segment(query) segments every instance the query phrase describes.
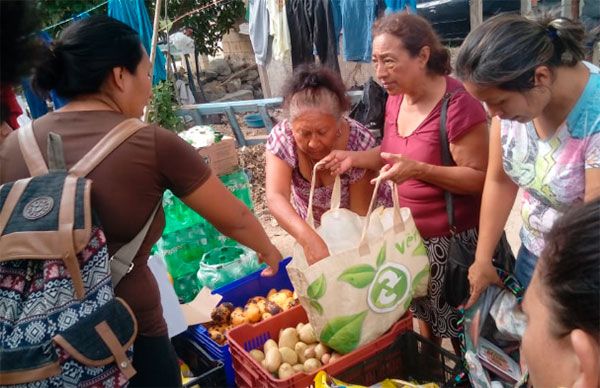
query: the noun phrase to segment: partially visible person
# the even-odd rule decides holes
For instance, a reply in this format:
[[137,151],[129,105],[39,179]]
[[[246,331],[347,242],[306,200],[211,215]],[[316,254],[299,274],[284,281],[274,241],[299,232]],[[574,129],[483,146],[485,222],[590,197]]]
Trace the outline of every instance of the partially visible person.
[[[363,125],[345,115],[350,106],[344,85],[339,75],[323,67],[303,66],[298,68],[287,82],[287,89],[284,94],[284,105],[287,118],[277,125],[270,133],[266,148],[266,194],[269,209],[278,222],[303,248],[308,262],[313,263],[330,255],[324,240],[306,223],[311,182],[314,166],[333,150],[350,150],[357,151],[366,150],[376,145],[375,139]],[[341,206],[361,215],[366,214],[373,190],[370,180],[374,175],[359,168],[353,168],[341,175]],[[322,214],[329,209],[335,177],[320,169],[316,176],[316,186],[313,204],[314,218],[318,226]]]
[[499,280],[491,258],[503,230],[519,189],[523,190],[521,213],[523,224],[520,235],[522,244],[517,255],[515,274],[522,286],[527,287],[544,246],[544,233],[548,231],[560,214],[571,206],[597,197],[600,193],[600,81],[597,67],[583,62],[583,29],[581,25],[563,18],[539,22],[516,15],[501,15],[489,19],[469,34],[460,49],[456,64],[458,76],[462,79],[467,90],[486,105],[493,118],[491,127],[490,154],[481,210],[480,235],[474,263],[469,270],[469,280],[472,290],[467,306],[472,305],[486,288]]
[[523,306],[528,321],[522,342],[522,355],[528,367],[531,385],[535,387],[564,387],[587,388],[600,386],[600,201],[597,199],[584,205],[579,205],[557,220],[546,237],[546,244],[536,267],[531,284],[526,293]]
[[[261,259],[276,271],[282,255],[269,240],[259,222],[242,202],[236,199],[211,171],[196,150],[172,132],[150,123],[131,136],[86,176],[93,181],[91,196],[93,208],[102,224],[110,256],[137,235],[162,199],[165,190],[169,189],[224,234],[256,251]],[[42,92],[53,90],[70,101],[67,105],[32,122],[35,139],[41,150],[46,150],[48,134],[54,132],[62,137],[66,167],[70,168],[92,149],[110,130],[127,119],[141,117],[151,95],[151,64],[137,33],[124,23],[103,15],[97,15],[72,23],[51,46],[34,74],[33,85]],[[152,387],[181,386],[181,380],[177,357],[169,339],[161,305],[158,285],[147,264],[151,248],[160,237],[165,225],[164,211],[159,208],[129,271],[115,289],[115,294],[129,304],[138,322],[138,334],[134,343],[133,366],[137,373],[130,382],[132,386]],[[18,133],[12,132],[0,147],[0,185],[30,176],[18,143]]]
[[33,35],[38,25],[38,19],[32,2],[17,0],[1,0],[0,5],[0,24],[2,31],[0,35],[0,145],[11,132],[19,127],[17,118],[23,113],[17,101],[12,87],[20,82],[21,78],[30,74],[42,47]]
[[[443,296],[445,271],[451,234],[444,195],[445,191],[453,193],[456,237],[465,244],[476,245],[480,198],[485,175],[488,137],[485,111],[480,103],[466,92],[459,81],[449,76],[451,70],[449,53],[441,43],[430,24],[421,17],[404,13],[388,15],[376,22],[373,31],[373,61],[377,77],[389,94],[386,107],[383,140],[381,146],[365,152],[347,152],[335,151],[326,158],[326,167],[334,173],[342,173],[351,166],[381,171],[381,177],[396,183],[401,205],[410,208],[417,227],[426,244],[431,270],[431,279],[428,296],[413,303],[421,334],[439,343],[442,337],[452,338],[455,349],[459,354],[458,328],[459,312],[448,304]],[[446,124],[446,130],[453,164],[447,167],[442,164],[440,134],[442,98],[449,96]]]

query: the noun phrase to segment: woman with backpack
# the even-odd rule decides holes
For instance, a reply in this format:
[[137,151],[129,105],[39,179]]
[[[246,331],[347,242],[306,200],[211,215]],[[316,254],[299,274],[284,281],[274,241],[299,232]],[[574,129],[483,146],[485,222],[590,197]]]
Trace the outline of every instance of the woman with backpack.
[[[156,125],[145,125],[127,139],[86,176],[92,180],[92,208],[101,222],[111,255],[133,239],[153,213],[165,190],[169,189],[223,233],[256,251],[260,259],[271,267],[265,274],[272,274],[277,270],[281,255],[277,248],[272,244],[258,221],[244,204],[235,198],[212,173],[196,150],[173,133]],[[53,43],[41,64],[36,68],[33,83],[37,90],[44,92],[52,89],[70,101],[66,106],[33,122],[35,140],[45,156],[48,133],[53,132],[62,138],[66,168],[71,168],[114,127],[127,119],[140,117],[151,96],[152,72],[151,64],[137,33],[127,25],[107,16],[93,16],[74,23],[62,32],[61,37]],[[116,295],[127,302],[138,321],[138,334],[134,344],[133,367],[138,371],[131,381],[131,386],[181,386],[181,380],[177,358],[169,339],[162,311],[157,283],[147,264],[150,249],[160,237],[165,224],[164,212],[159,208],[128,272],[115,289]],[[19,146],[16,130],[0,147],[0,185],[28,177],[29,171]]]

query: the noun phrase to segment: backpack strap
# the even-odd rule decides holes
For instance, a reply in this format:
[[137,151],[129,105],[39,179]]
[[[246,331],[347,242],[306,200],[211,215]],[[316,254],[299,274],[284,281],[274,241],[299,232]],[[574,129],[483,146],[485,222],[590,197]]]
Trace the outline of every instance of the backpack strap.
[[47,148],[48,162],[48,166],[49,170],[55,170],[66,171],[66,164],[64,159],[63,146],[62,140],[61,136],[51,131],[48,135],[48,143]]
[[123,121],[117,125],[112,129],[80,160],[69,170],[70,174],[80,177],[84,177],[88,174],[95,168],[113,151],[126,140],[140,129],[149,125],[136,118],[131,118]]
[[19,146],[24,159],[31,176],[40,176],[48,173],[48,168],[45,162],[39,146],[35,138],[31,122],[17,131]]
[[114,289],[124,276],[132,270],[134,266],[133,261],[143,242],[158,210],[162,202],[162,200],[157,203],[157,204],[141,230],[130,242],[122,246],[110,259],[111,271],[113,286]]

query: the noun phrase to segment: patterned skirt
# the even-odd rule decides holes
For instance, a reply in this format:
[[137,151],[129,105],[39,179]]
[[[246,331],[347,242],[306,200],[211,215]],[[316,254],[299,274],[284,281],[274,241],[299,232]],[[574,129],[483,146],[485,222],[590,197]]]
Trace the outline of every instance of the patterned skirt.
[[[432,328],[435,336],[443,338],[450,338],[457,337],[459,333],[457,325],[460,318],[460,314],[458,310],[447,304],[443,294],[445,279],[446,265],[449,248],[450,237],[434,237],[429,239],[423,239],[428,252],[431,276],[428,295],[425,297],[417,299],[413,302],[411,309],[417,318],[427,322]],[[478,236],[477,228],[473,228],[460,233],[456,236],[468,245],[476,245]]]

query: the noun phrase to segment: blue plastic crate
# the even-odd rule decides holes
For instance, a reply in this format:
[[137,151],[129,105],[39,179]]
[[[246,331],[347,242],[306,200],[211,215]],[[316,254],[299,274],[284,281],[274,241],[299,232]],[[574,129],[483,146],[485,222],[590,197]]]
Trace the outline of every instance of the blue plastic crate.
[[[274,288],[278,290],[285,288],[292,290],[292,285],[287,272],[286,268],[292,257],[288,257],[280,262],[278,273],[272,277],[262,277],[260,270],[220,288],[214,290],[212,294],[219,294],[223,296],[221,303],[229,302],[236,306],[243,307],[250,298],[256,296],[266,296],[270,289]],[[232,357],[227,344],[223,345],[219,345],[211,339],[206,328],[201,325],[196,325],[188,328],[188,334],[198,342],[209,354],[212,357],[223,362],[225,370],[226,382],[229,387],[235,387],[235,373],[233,368]]]

